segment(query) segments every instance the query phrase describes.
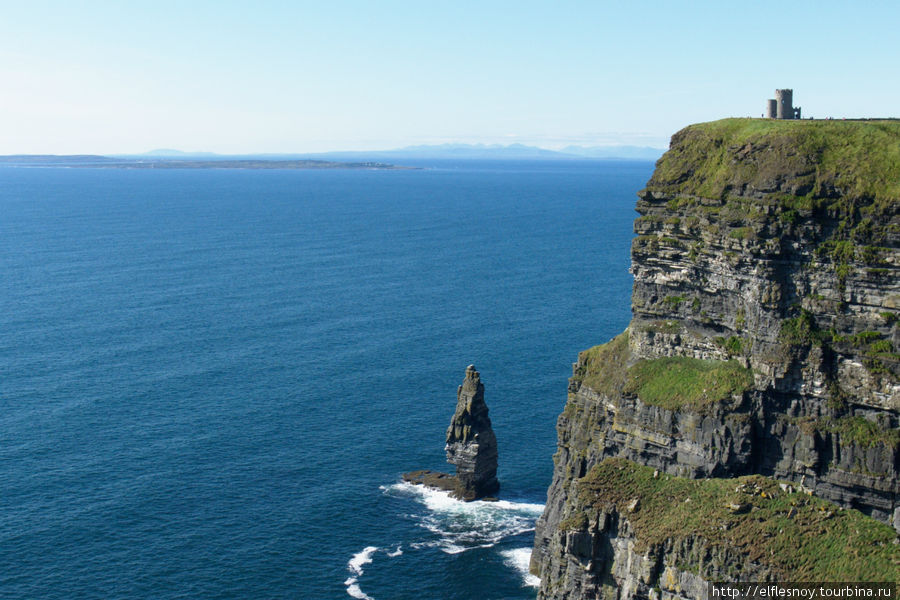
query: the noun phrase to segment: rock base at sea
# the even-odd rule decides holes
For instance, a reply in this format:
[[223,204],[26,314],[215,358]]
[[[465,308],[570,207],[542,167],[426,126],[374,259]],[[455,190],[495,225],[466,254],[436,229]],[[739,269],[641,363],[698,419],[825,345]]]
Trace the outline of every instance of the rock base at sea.
[[451,496],[457,499],[465,501],[483,500],[486,501],[495,501],[498,499],[490,496],[476,497],[473,491],[467,489],[457,476],[446,473],[429,470],[419,470],[402,474],[403,481],[416,485],[420,485],[449,492]]

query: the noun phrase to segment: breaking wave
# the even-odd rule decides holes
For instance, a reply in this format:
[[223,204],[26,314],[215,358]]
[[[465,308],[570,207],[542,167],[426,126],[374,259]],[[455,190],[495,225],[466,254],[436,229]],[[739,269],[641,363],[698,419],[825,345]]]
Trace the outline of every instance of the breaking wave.
[[364,593],[361,589],[358,583],[358,579],[364,572],[364,566],[373,562],[373,554],[379,549],[374,546],[368,546],[361,551],[355,554],[348,562],[348,569],[352,575],[344,583],[347,587],[347,591],[350,596],[359,600],[373,600],[373,598]]
[[347,586],[347,592],[350,596],[359,600],[375,600],[364,592],[363,592],[359,584],[359,577],[363,575],[365,566],[373,562],[375,553],[381,551],[388,557],[394,558],[403,555],[402,546],[398,545],[394,550],[383,549],[373,546],[368,546],[361,551],[353,555],[346,566],[352,575],[343,583]]
[[504,563],[521,573],[525,585],[533,587],[539,587],[540,583],[540,578],[530,573],[529,566],[532,550],[530,547],[502,551],[500,554],[504,557]]
[[[411,499],[423,508],[406,515],[420,527],[430,533],[418,541],[405,544],[412,550],[435,548],[447,554],[457,554],[477,548],[490,548],[507,538],[533,531],[536,519],[543,512],[544,504],[516,502],[506,500],[465,502],[452,498],[448,492],[402,482],[381,488],[384,494],[393,497]],[[403,545],[384,547],[368,546],[351,557],[347,564],[350,575],[344,582],[348,594],[358,600],[376,600],[361,589],[360,582],[366,567],[374,561],[377,554],[392,558],[403,556]],[[527,572],[531,548],[515,548],[499,552],[506,565],[521,574],[524,585],[537,586],[540,580]]]
[[505,500],[465,502],[452,498],[448,492],[402,482],[382,488],[386,494],[398,497],[409,497],[423,504],[428,510],[421,514],[409,515],[417,521],[419,526],[434,534],[436,539],[415,544],[412,547],[437,547],[447,554],[455,554],[476,548],[487,548],[495,545],[503,539],[534,530],[534,523],[545,507],[541,504],[513,502]]

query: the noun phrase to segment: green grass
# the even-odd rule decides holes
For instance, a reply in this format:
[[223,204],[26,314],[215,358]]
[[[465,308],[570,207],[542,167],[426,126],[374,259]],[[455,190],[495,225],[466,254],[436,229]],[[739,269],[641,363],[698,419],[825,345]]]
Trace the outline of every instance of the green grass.
[[868,345],[878,340],[882,337],[882,334],[876,331],[863,331],[857,333],[850,337],[851,343],[855,346],[860,347]]
[[796,317],[782,321],[779,336],[779,341],[788,346],[804,347],[814,345],[821,345],[823,338],[823,334],[818,328],[813,317],[812,313],[805,309],[801,309],[800,314]]
[[742,354],[744,347],[744,340],[738,336],[731,336],[728,338],[720,337],[713,338],[713,340],[716,344],[724,349],[732,356],[738,356]]
[[[785,493],[774,481],[758,475],[731,479],[695,480],[664,475],[654,478],[652,467],[644,467],[623,459],[606,459],[579,481],[578,500],[585,511],[607,510],[613,506],[632,524],[639,552],[665,545],[677,547],[677,541],[700,537],[713,547],[727,547],[747,556],[748,560],[768,565],[777,577],[787,581],[900,581],[900,546],[894,545],[895,532],[892,528],[854,510],[842,509],[826,501],[801,493]],[[636,498],[640,499],[639,509],[631,513],[626,508]],[[743,505],[746,510],[736,513],[727,507],[731,503]],[[679,568],[696,570],[697,564],[677,564]]]
[[890,248],[888,248],[873,246],[863,246],[861,249],[861,259],[866,265],[875,266],[885,264],[884,256],[894,251]]
[[644,330],[652,333],[677,334],[681,332],[683,328],[681,322],[676,320],[655,320],[643,326]]
[[676,309],[679,305],[687,300],[687,298],[683,296],[677,296],[673,295],[671,296],[666,296],[663,300],[664,303],[672,309]]
[[739,119],[726,119],[688,126],[673,136],[671,148],[658,163],[648,189],[711,198],[724,198],[728,191],[744,183],[753,185],[786,177],[796,184],[796,193],[785,198],[784,207],[789,210],[808,210],[822,204],[816,199],[827,198],[829,190],[838,189],[845,198],[869,198],[880,204],[900,200],[900,179],[896,175],[900,170],[900,121],[834,121]]
[[859,446],[870,448],[882,444],[895,449],[900,443],[900,429],[885,429],[873,422],[859,416],[848,416],[839,418],[824,420],[818,424],[817,428],[830,432],[839,434],[842,440],[848,441]]
[[676,410],[684,407],[698,410],[729,398],[734,394],[751,388],[754,382],[752,370],[742,367],[737,361],[721,361],[703,360],[686,357],[666,357],[657,359],[641,360],[628,369],[624,388],[625,392],[637,395],[643,402],[671,410]]
[[852,241],[847,240],[831,242],[830,247],[830,252],[832,260],[836,263],[841,264],[845,264],[854,260],[855,256],[855,250]]
[[893,381],[900,379],[900,374],[896,371],[900,365],[900,354],[896,353],[892,343],[880,332],[868,330],[859,332],[849,336],[837,336],[832,339],[839,344],[845,343],[850,345],[862,354],[863,358],[862,362],[865,368],[872,374],[886,377]]
[[607,343],[580,352],[573,379],[581,382],[597,392],[610,396],[620,393],[624,385],[626,372],[625,367],[630,357],[629,335],[627,330]]
[[[853,349],[863,356],[862,364],[871,374],[888,377],[892,380],[898,380],[897,365],[900,361],[900,354],[895,353],[893,345],[883,334],[877,331],[863,331],[850,335],[839,335],[832,329],[825,330],[818,328],[812,313],[805,309],[800,309],[798,317],[782,320],[779,336],[779,341],[783,346],[784,351],[789,352],[791,348],[807,348],[814,345],[836,348]],[[889,324],[894,322],[884,317],[893,313],[879,313]]]
[[733,239],[747,240],[751,240],[756,238],[756,234],[753,227],[746,226],[744,227],[740,227],[729,232],[729,237]]
[[884,339],[873,342],[869,347],[868,352],[869,353],[876,356],[884,354],[893,355],[893,344],[889,340]]

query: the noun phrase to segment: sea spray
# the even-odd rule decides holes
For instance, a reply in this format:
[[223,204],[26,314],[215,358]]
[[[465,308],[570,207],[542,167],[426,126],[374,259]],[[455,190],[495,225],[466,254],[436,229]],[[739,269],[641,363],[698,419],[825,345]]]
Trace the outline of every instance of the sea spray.
[[532,550],[531,546],[509,550],[505,550],[500,553],[504,558],[504,562],[509,566],[520,572],[522,575],[525,585],[532,587],[539,587],[540,583],[540,578],[530,573],[529,566]]
[[437,539],[414,543],[411,547],[437,547],[447,554],[456,554],[476,548],[489,548],[506,538],[533,531],[535,521],[544,509],[543,504],[514,502],[509,500],[464,502],[453,498],[448,492],[410,484],[404,482],[381,488],[387,495],[410,498],[425,506],[427,511],[410,515],[420,527],[432,533]]

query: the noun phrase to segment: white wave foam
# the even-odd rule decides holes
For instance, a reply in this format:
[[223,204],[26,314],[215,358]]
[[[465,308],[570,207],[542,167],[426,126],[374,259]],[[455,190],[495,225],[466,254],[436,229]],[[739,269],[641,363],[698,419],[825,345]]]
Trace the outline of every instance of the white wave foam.
[[358,576],[363,574],[363,566],[364,566],[373,562],[372,555],[379,549],[374,546],[367,546],[365,549],[358,553],[354,554],[348,563],[348,569]]
[[508,500],[490,501],[481,500],[470,502],[461,501],[452,497],[449,492],[406,482],[402,482],[389,486],[379,486],[383,491],[392,495],[418,497],[431,510],[442,512],[455,512],[459,513],[474,512],[481,510],[496,511],[510,511],[538,516],[543,512],[545,505],[536,503],[513,502]]
[[424,515],[411,515],[417,520],[419,525],[437,536],[441,540],[430,545],[438,547],[447,554],[455,554],[476,548],[488,548],[505,538],[534,530],[534,522],[544,509],[542,504],[513,502],[506,500],[492,502],[484,501],[464,502],[451,497],[448,492],[402,482],[382,489],[387,494],[415,499],[425,505],[430,512]]
[[373,562],[373,554],[379,549],[374,546],[368,546],[361,551],[355,554],[348,562],[348,570],[355,575],[347,579],[344,583],[347,588],[347,592],[350,596],[359,600],[375,600],[363,592],[358,583],[358,577],[364,573],[364,566]]
[[540,583],[540,579],[529,572],[529,566],[532,550],[526,547],[503,551],[500,553],[504,558],[504,562],[509,566],[520,572],[523,578],[525,584],[531,587],[539,587]]
[[403,554],[402,547],[403,546],[398,546],[395,550],[391,552],[387,552],[387,556],[392,558],[395,557],[399,556]]
[[345,583],[347,586],[347,592],[350,596],[359,600],[375,600],[370,596],[369,596],[363,592],[357,582],[357,578],[349,578]]

